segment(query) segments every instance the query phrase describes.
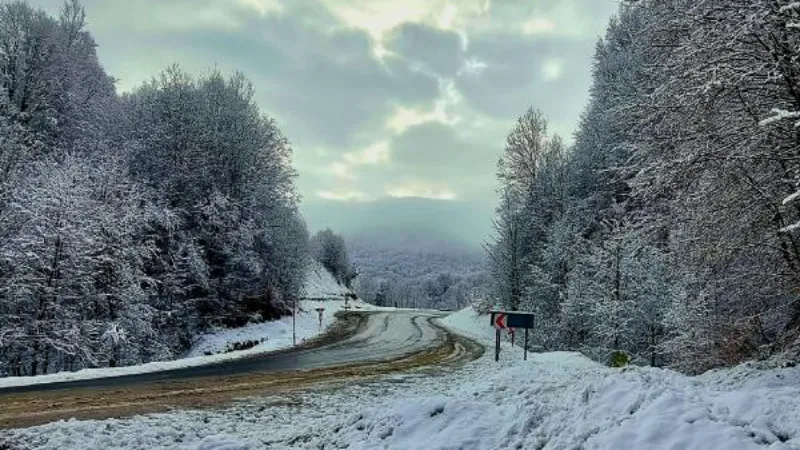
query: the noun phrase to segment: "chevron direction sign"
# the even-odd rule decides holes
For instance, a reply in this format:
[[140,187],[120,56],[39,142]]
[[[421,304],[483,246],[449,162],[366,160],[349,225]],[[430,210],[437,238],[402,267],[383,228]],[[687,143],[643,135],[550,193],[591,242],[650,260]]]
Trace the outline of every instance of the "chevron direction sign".
[[528,329],[534,327],[534,317],[533,313],[522,312],[498,311],[491,311],[491,325],[498,329],[513,328],[521,328]]
[[507,328],[506,321],[507,315],[504,313],[498,313],[496,314],[495,314],[492,321],[496,329],[503,329]]
[[527,360],[528,330],[534,327],[534,313],[511,311],[503,311],[495,310],[490,313],[491,324],[496,330],[495,360],[499,361],[501,330],[521,328],[525,329],[524,359]]

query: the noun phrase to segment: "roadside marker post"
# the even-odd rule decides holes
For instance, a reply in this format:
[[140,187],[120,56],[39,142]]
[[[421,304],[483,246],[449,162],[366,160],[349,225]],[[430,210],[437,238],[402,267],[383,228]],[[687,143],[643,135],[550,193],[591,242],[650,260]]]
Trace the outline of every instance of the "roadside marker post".
[[527,328],[525,328],[525,337],[524,356],[524,360],[527,361],[527,351],[528,351],[527,347],[528,341],[528,337],[529,329]]
[[506,314],[501,312],[492,312],[492,323],[496,329],[495,350],[495,362],[499,361],[500,348],[501,338],[501,330],[506,329]]
[[496,334],[495,345],[496,343],[495,350],[495,362],[499,361],[500,347],[501,337],[501,333],[500,329],[496,329]]
[[319,324],[319,328],[320,330],[322,329],[323,321],[323,313],[325,309],[324,307],[319,307],[315,309],[318,313]]
[[297,309],[296,298],[293,298],[292,311],[292,345],[296,347],[296,317]]
[[496,331],[495,348],[495,361],[499,361],[501,335],[501,331],[508,328],[512,334],[512,344],[513,346],[514,334],[513,328],[525,328],[524,356],[524,360],[527,360],[529,329],[533,328],[534,324],[534,317],[533,313],[523,312],[514,312],[495,310],[490,313],[491,325],[495,327]]

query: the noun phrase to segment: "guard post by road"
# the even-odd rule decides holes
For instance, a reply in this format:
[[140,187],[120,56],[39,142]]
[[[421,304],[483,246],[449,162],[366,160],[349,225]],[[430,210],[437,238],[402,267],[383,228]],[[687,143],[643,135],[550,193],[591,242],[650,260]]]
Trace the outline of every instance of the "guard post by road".
[[325,308],[323,307],[318,307],[314,309],[318,312],[319,329],[322,330],[323,320],[323,315]]
[[524,355],[524,360],[527,360],[529,329],[533,328],[534,322],[534,317],[533,313],[523,312],[493,310],[490,315],[491,325],[495,327],[496,331],[495,348],[495,361],[499,361],[500,346],[501,338],[501,331],[508,328],[525,328]]

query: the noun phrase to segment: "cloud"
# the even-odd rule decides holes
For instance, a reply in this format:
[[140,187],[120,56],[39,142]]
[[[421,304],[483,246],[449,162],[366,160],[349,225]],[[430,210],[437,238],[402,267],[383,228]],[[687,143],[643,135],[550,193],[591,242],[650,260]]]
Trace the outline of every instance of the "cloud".
[[489,0],[461,0],[457,2],[450,0],[405,0],[401,2],[394,0],[321,0],[329,11],[349,27],[366,31],[372,37],[373,54],[382,59],[388,52],[385,41],[388,34],[395,28],[404,23],[422,24],[435,27],[442,30],[465,30],[477,18],[488,13]]
[[386,192],[391,198],[421,198],[437,200],[444,200],[448,201],[457,199],[457,194],[444,184],[433,183],[422,181],[411,181],[395,186],[389,187]]
[[[89,26],[99,45],[99,58],[122,90],[130,90],[176,61],[189,72],[200,73],[215,66],[224,72],[242,71],[255,85],[257,100],[263,111],[276,119],[293,146],[299,188],[311,209],[331,203],[335,210],[356,205],[366,218],[371,207],[375,223],[394,222],[417,207],[431,222],[449,224],[449,216],[435,212],[444,205],[459,204],[463,224],[452,225],[466,233],[468,221],[488,225],[494,201],[494,168],[507,134],[517,116],[533,105],[544,110],[555,130],[569,138],[586,100],[594,43],[617,4],[616,0],[366,0],[160,0],[154,3],[123,0],[81,0],[87,9]],[[64,0],[35,0],[55,14]],[[387,205],[403,204],[403,211],[395,213]],[[326,215],[312,214],[313,222]]]
[[392,140],[395,161],[410,173],[450,174],[456,172],[463,173],[464,169],[472,173],[486,169],[475,167],[476,159],[482,152],[480,146],[461,140],[453,128],[444,124],[436,122],[430,122],[412,127]]
[[535,17],[530,19],[522,24],[523,32],[530,35],[543,34],[553,33],[556,29],[556,25],[548,19],[541,17]]
[[561,77],[564,71],[564,67],[562,62],[558,59],[549,59],[544,62],[541,68],[541,72],[544,80],[549,81],[556,80]]
[[386,128],[397,134],[402,134],[408,129],[412,127],[427,123],[434,122],[451,126],[455,126],[462,122],[463,117],[457,113],[461,106],[462,99],[453,81],[440,81],[440,95],[431,107],[406,107],[402,105],[394,105],[394,110],[385,123]]
[[[358,144],[363,131],[381,125],[396,102],[412,108],[433,103],[439,94],[439,81],[432,75],[412,68],[408,62],[395,58],[391,61],[379,61],[372,52],[372,38],[364,29],[344,27],[339,19],[319,3],[306,0],[281,1],[277,0],[163,0],[143,8],[141,3],[115,0],[85,0],[91,30],[97,38],[101,60],[110,72],[121,80],[120,87],[130,90],[172,63],[178,63],[190,72],[199,73],[215,66],[226,72],[241,71],[255,83],[257,99],[267,113],[278,118],[281,126],[293,142],[306,146],[322,144],[342,150]],[[45,0],[56,13],[62,0]]]
[[409,196],[413,193],[420,197],[445,199],[466,198],[484,203],[487,209],[487,215],[491,210],[491,200],[494,196],[494,169],[506,131],[504,127],[497,132],[488,128],[474,131],[475,135],[463,135],[449,125],[436,122],[430,122],[412,127],[392,139],[391,143],[393,155],[392,172],[383,174],[381,178],[388,194],[399,197],[402,192]]
[[550,35],[565,39],[581,40],[586,39],[594,39],[606,25],[609,17],[618,7],[618,2],[611,0],[607,1],[601,0],[505,0],[492,2],[491,9],[483,28],[487,33],[496,33],[501,31],[517,34],[527,34],[535,37],[539,35]]
[[330,200],[340,202],[349,202],[356,201],[361,202],[369,200],[369,196],[363,192],[355,191],[336,192],[328,191],[318,191],[318,196],[326,200]]
[[350,168],[347,164],[340,162],[332,162],[328,167],[329,173],[340,179],[353,180],[357,179],[353,173],[352,173]]
[[487,63],[477,58],[473,57],[465,60],[464,65],[458,75],[478,76],[488,67]]
[[391,30],[385,41],[385,48],[393,54],[413,64],[418,64],[426,70],[443,77],[450,77],[456,74],[464,63],[464,55],[460,36],[456,32],[439,29],[424,24],[412,23],[404,23]]
[[550,35],[541,35],[534,38],[518,33],[503,32],[472,36],[467,58],[481,62],[479,70],[463,71],[455,78],[455,86],[466,104],[493,120],[504,120],[510,123],[528,108],[534,106],[543,110],[550,120],[557,122],[570,122],[575,125],[584,106],[589,84],[594,40],[588,41],[565,39]]
[[447,30],[451,28],[457,15],[458,9],[455,5],[449,3],[445,5],[445,6],[442,12],[438,15],[437,20],[437,27],[443,30]]
[[343,156],[344,161],[353,166],[370,165],[375,165],[384,164],[388,162],[390,158],[390,151],[388,141],[382,140],[360,151],[345,153]]
[[[246,8],[250,8],[263,16],[270,14],[280,14],[286,11],[281,0],[235,0],[237,3]],[[226,2],[230,0],[217,0],[221,2]]]

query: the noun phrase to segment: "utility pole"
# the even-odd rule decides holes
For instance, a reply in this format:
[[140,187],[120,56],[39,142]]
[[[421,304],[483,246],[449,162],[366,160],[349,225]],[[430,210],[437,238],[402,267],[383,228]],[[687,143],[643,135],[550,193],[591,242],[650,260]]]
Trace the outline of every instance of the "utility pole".
[[292,324],[292,328],[293,346],[296,346],[296,296],[293,296],[293,305]]

